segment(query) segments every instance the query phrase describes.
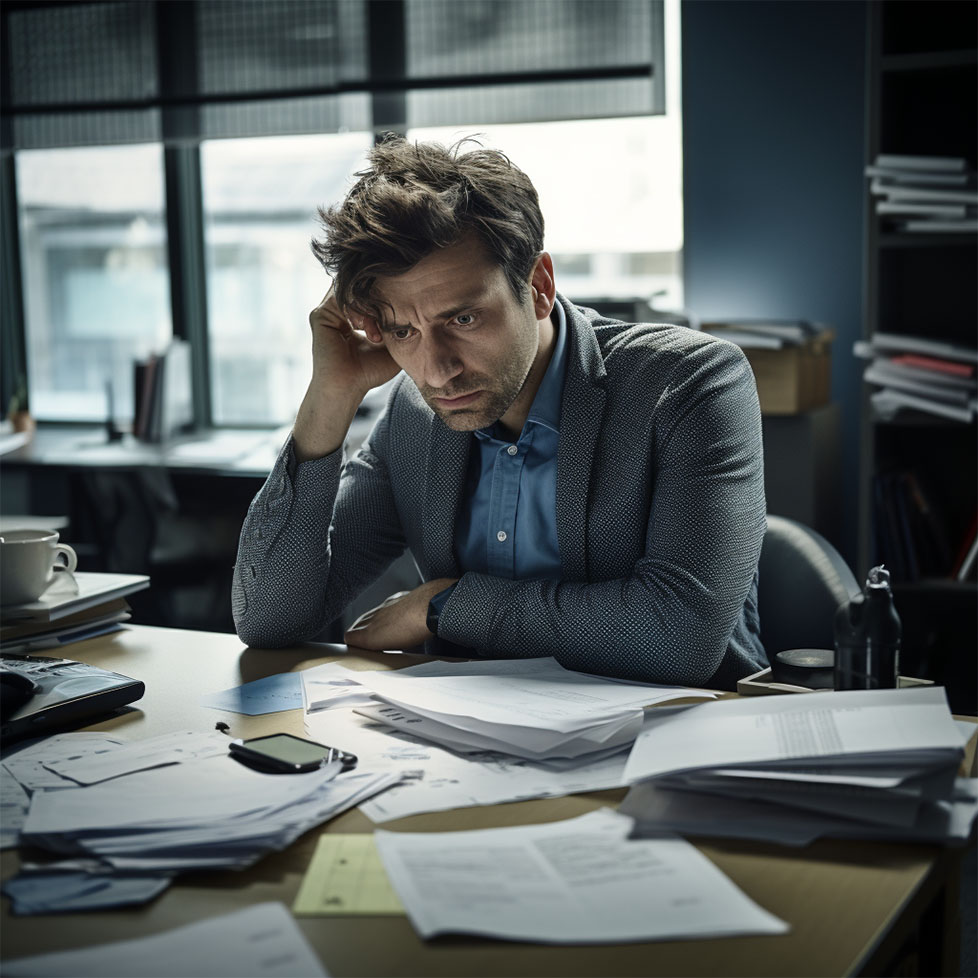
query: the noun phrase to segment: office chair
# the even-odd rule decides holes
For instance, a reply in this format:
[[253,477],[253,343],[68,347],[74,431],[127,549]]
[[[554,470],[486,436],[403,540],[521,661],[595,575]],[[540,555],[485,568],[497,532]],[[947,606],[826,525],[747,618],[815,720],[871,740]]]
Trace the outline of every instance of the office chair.
[[758,605],[762,640],[770,661],[781,651],[798,648],[834,648],[833,621],[837,608],[861,590],[856,579],[837,549],[817,532],[794,520],[768,514],[768,526],[759,560]]

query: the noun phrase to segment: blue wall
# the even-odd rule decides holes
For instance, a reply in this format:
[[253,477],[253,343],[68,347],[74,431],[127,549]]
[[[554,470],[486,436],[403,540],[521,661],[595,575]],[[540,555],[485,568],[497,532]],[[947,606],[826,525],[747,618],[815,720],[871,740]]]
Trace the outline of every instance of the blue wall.
[[840,403],[843,524],[842,551],[855,567],[860,370],[851,353],[853,341],[861,336],[866,4],[860,0],[684,0],[682,7],[686,307],[697,319],[750,316],[807,319],[833,324],[838,335],[833,347],[833,398]]

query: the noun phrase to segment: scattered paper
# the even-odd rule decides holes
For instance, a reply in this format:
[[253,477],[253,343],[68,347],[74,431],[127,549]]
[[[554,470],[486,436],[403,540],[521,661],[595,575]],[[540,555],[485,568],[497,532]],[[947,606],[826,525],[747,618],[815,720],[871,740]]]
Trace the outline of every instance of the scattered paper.
[[524,941],[577,944],[786,933],[788,925],[757,905],[692,845],[677,837],[630,841],[632,821],[604,808],[575,819],[539,825],[440,833],[404,833],[379,830],[375,833],[380,856],[416,930],[424,938],[443,933],[462,933]]
[[42,871],[22,872],[2,884],[2,892],[11,899],[11,911],[17,915],[25,915],[106,909],[143,904],[150,901],[170,886],[171,879],[167,877],[116,876],[104,873],[90,873],[79,870],[46,870]]
[[97,975],[101,978],[156,978],[162,974],[176,978],[277,978],[328,978],[315,953],[286,908],[281,903],[262,903],[240,911],[198,922],[150,937],[5,961],[4,973],[12,978],[43,976],[50,978],[76,978],[80,975]]
[[39,742],[27,743],[15,753],[6,756],[2,764],[26,790],[32,791],[44,788],[74,787],[76,782],[57,773],[47,766],[68,757],[91,757],[117,748],[126,742],[120,738],[95,731],[80,731],[54,735]]
[[228,753],[228,736],[215,732],[202,734],[192,731],[178,731],[117,746],[95,753],[83,749],[44,760],[44,767],[60,776],[83,785],[88,785],[144,770],[184,762],[202,757],[222,756]]
[[293,913],[300,915],[404,915],[404,908],[390,883],[376,847],[373,834],[324,834],[319,838],[315,852],[305,875],[293,907]]
[[239,686],[203,695],[200,699],[200,706],[253,716],[302,708],[303,704],[302,684],[299,673],[282,673],[249,682]]
[[306,716],[306,732],[313,739],[357,752],[361,767],[389,772],[400,782],[360,804],[361,811],[374,822],[383,822],[415,814],[606,789],[624,785],[624,770],[627,757],[627,746],[611,756],[581,758],[565,768],[491,752],[461,755],[431,743],[423,742],[345,710],[328,710]]
[[0,850],[15,847],[19,842],[20,832],[24,823],[29,805],[29,795],[17,780],[4,766],[0,765]]
[[321,710],[364,705],[375,702],[369,689],[362,684],[357,671],[348,668],[337,662],[329,662],[300,672],[302,687],[303,708],[307,714]]

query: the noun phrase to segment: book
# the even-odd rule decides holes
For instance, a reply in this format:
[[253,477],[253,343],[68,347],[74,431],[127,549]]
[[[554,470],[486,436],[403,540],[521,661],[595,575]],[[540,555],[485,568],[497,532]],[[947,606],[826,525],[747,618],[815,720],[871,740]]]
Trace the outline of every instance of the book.
[[969,390],[953,386],[929,383],[907,375],[896,368],[892,368],[884,361],[874,361],[864,372],[864,380],[869,383],[905,391],[925,397],[929,397],[944,402],[967,406],[969,401]]
[[897,358],[873,357],[872,366],[890,376],[913,380],[930,388],[937,389],[950,389],[969,394],[978,393],[978,380],[971,377],[936,371],[901,362]]
[[965,218],[958,220],[952,219],[931,218],[908,220],[900,222],[900,229],[905,231],[919,233],[978,233],[978,218]]
[[951,571],[951,577],[958,580],[966,580],[975,563],[976,557],[976,546],[978,546],[978,513],[972,520],[961,544],[958,554]]
[[[978,349],[944,341],[931,340],[923,337],[882,332],[874,332],[871,342],[873,352],[888,351],[916,353],[937,358],[967,363],[978,364]],[[857,355],[861,355],[855,347]]]
[[960,203],[974,205],[978,205],[978,190],[959,188],[898,186],[886,184],[877,178],[872,180],[870,187],[871,192],[875,195],[886,196],[893,200],[926,201],[938,201],[948,203]]
[[[131,619],[131,609],[123,597],[53,622],[26,622],[25,626],[31,626],[32,630],[19,635],[0,635],[0,654],[28,654],[69,644],[118,630],[123,622]],[[17,626],[5,626],[3,631],[14,630]]]
[[150,582],[149,577],[145,575],[87,572],[76,571],[72,575],[66,572],[59,574],[54,584],[34,602],[3,606],[4,625],[22,621],[53,622],[91,607],[103,604],[115,598],[122,597],[147,588]]
[[875,161],[876,166],[890,169],[932,172],[962,172],[968,170],[968,162],[966,158],[953,157],[895,154],[877,154]]
[[976,370],[974,366],[917,354],[903,354],[892,358],[892,363],[962,378],[976,378]]
[[124,597],[117,597],[62,617],[54,624],[49,621],[26,619],[9,622],[5,621],[0,627],[0,650],[7,642],[46,634],[54,630],[66,629],[89,623],[105,616],[130,612],[130,606]]
[[877,178],[885,184],[935,186],[966,186],[974,179],[973,173],[938,173],[922,171],[909,171],[871,165],[864,168],[864,172],[867,177]]
[[964,219],[967,215],[967,204],[948,204],[929,202],[878,200],[875,206],[876,213],[885,216],[909,215],[914,216],[929,216],[937,218],[956,219]]
[[957,573],[957,580],[962,581],[966,580],[975,566],[976,560],[978,557],[978,539],[974,539],[963,562]]
[[913,409],[954,421],[969,423],[975,418],[975,407],[971,402],[966,406],[959,406],[934,400],[928,397],[922,397],[915,394],[886,387],[871,395],[870,400],[874,410],[879,418],[885,421],[891,420],[904,408]]

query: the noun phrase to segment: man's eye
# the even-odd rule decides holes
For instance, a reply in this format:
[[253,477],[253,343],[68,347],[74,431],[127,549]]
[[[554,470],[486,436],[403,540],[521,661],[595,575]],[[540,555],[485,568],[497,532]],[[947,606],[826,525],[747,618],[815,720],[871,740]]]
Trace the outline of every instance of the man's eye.
[[408,338],[411,334],[413,328],[407,327],[401,327],[403,328],[398,328],[391,331],[391,335],[398,340],[403,340]]
[[475,316],[471,314],[460,314],[455,317],[455,321],[458,325],[465,326],[472,325],[475,320]]

